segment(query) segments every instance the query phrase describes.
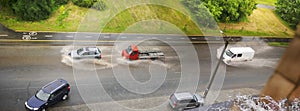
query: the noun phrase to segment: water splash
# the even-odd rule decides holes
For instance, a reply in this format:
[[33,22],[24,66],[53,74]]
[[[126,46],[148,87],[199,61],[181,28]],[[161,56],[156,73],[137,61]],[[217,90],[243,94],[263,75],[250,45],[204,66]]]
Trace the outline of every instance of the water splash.
[[[111,55],[105,55],[100,59],[74,59],[69,56],[68,57],[68,53],[75,49],[73,46],[66,46],[61,49],[62,56],[62,60],[60,61],[68,66],[72,66],[70,67],[82,70],[86,70],[91,71],[101,69],[105,69],[113,67],[117,65],[118,64],[112,64],[110,61]],[[106,47],[101,47],[102,48],[100,49],[105,51],[110,49]]]
[[163,61],[157,60],[131,60],[133,61],[123,58],[117,58],[117,64],[124,65],[128,65],[136,67],[138,66],[140,67],[144,67],[142,66],[148,67],[148,65],[153,64],[162,66],[168,68],[170,68],[168,64],[164,63]]

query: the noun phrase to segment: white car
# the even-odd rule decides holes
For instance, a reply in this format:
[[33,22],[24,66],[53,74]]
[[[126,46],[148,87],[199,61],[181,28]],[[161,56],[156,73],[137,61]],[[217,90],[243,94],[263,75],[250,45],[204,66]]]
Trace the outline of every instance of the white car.
[[78,59],[91,58],[101,59],[101,52],[99,48],[95,47],[84,47],[86,48],[81,48],[76,50],[72,50],[68,55],[75,59]]
[[189,92],[183,92],[179,93],[174,93],[170,96],[169,101],[169,103],[172,109],[180,111],[187,109],[191,109],[196,108],[200,106],[203,106],[204,104],[204,98],[201,96],[197,94],[193,94]]
[[[255,51],[250,47],[233,47],[226,49],[226,50],[222,58],[220,59],[223,59],[223,61],[227,64],[231,62],[238,62],[251,61],[253,58],[255,54]],[[219,60],[221,55],[221,53],[223,48],[219,48],[217,52],[217,57]]]

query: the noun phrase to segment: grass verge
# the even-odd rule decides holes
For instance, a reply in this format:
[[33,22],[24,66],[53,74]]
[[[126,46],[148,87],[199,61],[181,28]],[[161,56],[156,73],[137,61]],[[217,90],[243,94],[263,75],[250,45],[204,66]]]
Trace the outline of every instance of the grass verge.
[[[174,9],[159,5],[142,5],[129,8],[116,15],[110,20],[107,19],[107,14],[111,14],[110,9],[100,12],[95,10],[91,10],[84,8],[78,7],[70,3],[59,8],[49,19],[37,22],[32,22],[20,21],[15,18],[10,11],[6,10],[2,10],[0,16],[0,23],[11,28],[15,30],[26,31],[43,31],[74,32],[99,32],[98,27],[103,27],[102,33],[119,33],[123,32],[130,33],[140,33],[163,34],[180,34],[184,33],[188,35],[202,35],[201,31],[193,21],[189,14],[186,15]],[[294,31],[284,24],[284,22],[277,17],[272,10],[260,8],[254,10],[253,14],[248,17],[248,22],[232,23],[219,23],[220,29],[224,31],[227,35],[242,36],[266,36],[289,37],[293,37]],[[179,9],[187,9],[180,2],[180,0],[176,0],[176,2],[171,0],[167,0],[163,2],[171,4]],[[98,21],[89,20],[83,21],[86,16],[87,12],[94,14],[93,17],[97,17]],[[107,4],[109,9],[112,5],[119,5],[118,4]],[[157,0],[158,3],[162,1]],[[84,22],[87,24],[82,24]]]
[[258,35],[262,34],[262,36],[269,36],[288,37],[293,37],[294,33],[294,30],[285,25],[285,23],[279,18],[278,17],[273,10],[269,9],[261,8],[256,8],[258,9],[254,10],[252,15],[248,17],[248,21],[247,22],[233,23],[219,23],[220,29],[225,30],[225,32],[231,34],[250,35]]
[[276,0],[257,0],[255,1],[259,4],[263,4],[268,5],[275,6],[275,3],[278,1]]
[[289,43],[287,42],[269,42],[268,45],[271,46],[284,47],[288,47]]

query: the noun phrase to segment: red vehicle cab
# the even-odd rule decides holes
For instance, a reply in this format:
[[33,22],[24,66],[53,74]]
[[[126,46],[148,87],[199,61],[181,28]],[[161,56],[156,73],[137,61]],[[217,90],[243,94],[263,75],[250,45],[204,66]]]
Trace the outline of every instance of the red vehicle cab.
[[128,48],[122,51],[122,57],[125,57],[126,59],[133,60],[138,60],[139,58],[139,51],[137,46],[135,45],[131,45],[129,46],[128,47]]

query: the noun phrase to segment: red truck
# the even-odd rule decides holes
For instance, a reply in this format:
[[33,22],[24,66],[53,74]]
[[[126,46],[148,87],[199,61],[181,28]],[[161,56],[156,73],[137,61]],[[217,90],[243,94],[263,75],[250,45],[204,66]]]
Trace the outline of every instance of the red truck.
[[164,59],[164,53],[160,51],[151,51],[141,50],[144,48],[140,47],[139,47],[135,45],[132,45],[128,46],[128,48],[122,51],[122,57],[123,57],[130,60],[148,59],[155,60],[160,59],[160,60]]

